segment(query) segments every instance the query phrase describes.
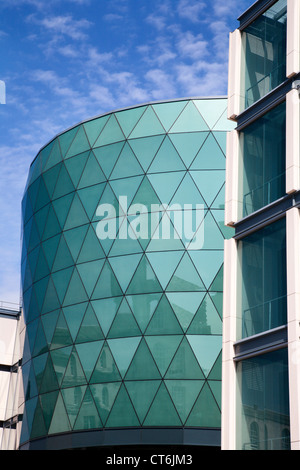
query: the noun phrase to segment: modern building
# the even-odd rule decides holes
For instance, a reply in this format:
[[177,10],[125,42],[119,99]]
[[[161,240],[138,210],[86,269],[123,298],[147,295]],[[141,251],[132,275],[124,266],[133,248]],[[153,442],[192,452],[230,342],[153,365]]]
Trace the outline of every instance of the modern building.
[[226,450],[275,449],[300,449],[299,383],[300,375],[299,335],[300,315],[299,305],[300,267],[299,247],[300,225],[299,215],[300,191],[299,131],[300,5],[299,0],[259,0],[239,18],[240,27],[231,34],[230,47],[228,117],[236,123],[236,129],[230,132],[228,137],[227,154],[225,224],[236,229],[232,240],[225,241],[223,331],[222,449]]
[[26,331],[22,364],[24,392],[19,411],[22,418],[19,446],[20,450],[94,448],[113,446],[199,446],[219,449],[221,444],[221,403],[223,252],[224,240],[233,236],[234,230],[224,225],[225,181],[225,149],[227,132],[236,126],[227,119],[227,98],[208,98],[152,103],[109,113],[81,123],[57,136],[40,151],[31,165],[23,201],[23,241],[22,264],[23,310]]

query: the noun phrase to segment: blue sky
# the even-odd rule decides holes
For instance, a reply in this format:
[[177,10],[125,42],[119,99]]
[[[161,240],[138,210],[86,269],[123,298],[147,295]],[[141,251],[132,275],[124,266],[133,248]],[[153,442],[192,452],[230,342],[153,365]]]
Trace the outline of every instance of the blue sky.
[[177,98],[223,95],[227,94],[228,34],[238,26],[236,18],[252,4],[252,0],[66,0],[0,0],[0,79],[6,83],[6,105],[0,105],[0,215],[0,301],[18,302],[20,294],[20,257],[21,201],[30,163],[40,148],[58,133],[81,121],[109,111],[145,102]]

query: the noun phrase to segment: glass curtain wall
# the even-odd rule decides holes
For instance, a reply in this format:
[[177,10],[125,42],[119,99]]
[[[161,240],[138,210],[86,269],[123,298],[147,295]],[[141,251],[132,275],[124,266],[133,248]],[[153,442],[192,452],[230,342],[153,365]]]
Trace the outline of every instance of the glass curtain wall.
[[290,450],[289,400],[288,377],[288,352],[287,348],[268,353],[239,362],[237,366],[237,374],[239,390],[237,405],[238,407],[238,430],[239,428],[237,450]]
[[250,125],[245,128],[241,133],[243,160],[242,172],[243,170],[241,194],[243,217],[252,213],[267,205],[285,195],[285,191],[286,121],[286,106],[285,102],[270,111]]
[[241,272],[241,304],[240,308],[241,314],[239,330],[240,334],[240,338],[246,338],[272,329],[286,324],[287,318],[287,304],[286,297],[287,293],[286,270],[286,220],[284,218],[246,237],[240,242],[238,247]]
[[275,4],[256,20],[249,25],[243,32],[244,66],[244,76],[242,82],[244,82],[244,91],[245,101],[241,108],[247,108],[283,82],[286,77],[286,50],[287,0],[279,0]]

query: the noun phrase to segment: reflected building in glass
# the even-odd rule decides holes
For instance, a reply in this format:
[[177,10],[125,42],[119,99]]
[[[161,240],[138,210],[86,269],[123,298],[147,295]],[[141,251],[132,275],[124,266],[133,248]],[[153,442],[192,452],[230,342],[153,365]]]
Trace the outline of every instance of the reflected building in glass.
[[146,104],[106,114],[82,123],[57,136],[39,152],[31,166],[23,201],[23,241],[22,264],[23,304],[26,332],[22,367],[24,390],[20,449],[56,449],[132,445],[194,445],[213,448],[220,448],[222,339],[223,257],[224,240],[232,236],[233,230],[224,225],[226,133],[235,126],[227,120],[227,98],[191,99]]

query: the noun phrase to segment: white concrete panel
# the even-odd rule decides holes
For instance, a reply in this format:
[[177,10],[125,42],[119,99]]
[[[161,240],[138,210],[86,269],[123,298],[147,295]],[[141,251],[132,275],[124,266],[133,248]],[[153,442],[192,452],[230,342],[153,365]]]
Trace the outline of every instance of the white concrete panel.
[[300,72],[300,4],[299,0],[287,0],[287,77],[291,77],[296,74]]
[[241,64],[242,48],[241,33],[238,29],[231,33],[230,32],[229,47],[229,61],[228,84],[228,112],[227,110],[228,119],[235,120],[240,113],[241,91]]
[[286,192],[289,194],[294,192],[300,189],[300,159],[299,155],[300,147],[300,103],[298,90],[292,89],[286,96]]

